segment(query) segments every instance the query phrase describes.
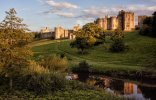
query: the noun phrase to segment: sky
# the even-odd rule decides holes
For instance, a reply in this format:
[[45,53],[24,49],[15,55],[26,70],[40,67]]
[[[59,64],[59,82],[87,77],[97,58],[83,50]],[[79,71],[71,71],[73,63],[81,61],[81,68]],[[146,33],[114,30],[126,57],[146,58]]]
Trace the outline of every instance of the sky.
[[80,24],[81,26],[85,24],[86,23],[94,21],[95,19],[99,17],[103,17],[107,15],[110,16],[117,16],[117,15],[120,10],[131,11],[135,12],[135,19],[136,17],[135,23],[137,23],[137,16],[140,15],[151,15],[155,10],[156,12],[156,0],[0,0],[0,22],[6,17],[5,11],[7,11],[11,8],[15,8],[17,12],[17,16],[24,19],[24,23],[27,24],[29,29],[33,31],[40,31],[41,28],[48,27],[52,29],[57,26],[61,26],[67,29],[72,29],[74,25]]

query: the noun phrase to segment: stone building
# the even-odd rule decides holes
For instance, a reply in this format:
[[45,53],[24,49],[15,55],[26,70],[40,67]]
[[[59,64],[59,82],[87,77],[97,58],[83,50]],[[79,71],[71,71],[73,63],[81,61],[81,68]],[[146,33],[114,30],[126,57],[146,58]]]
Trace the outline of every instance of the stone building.
[[55,34],[51,31],[50,30],[48,27],[44,27],[46,28],[42,28],[40,31],[40,37],[41,39],[45,39],[52,38],[54,35]]
[[68,30],[69,35],[69,39],[73,40],[74,38],[75,40],[76,34],[75,36],[74,32],[80,30],[81,29],[79,24],[75,26],[74,25],[73,30]]
[[107,29],[110,30],[114,30],[118,28],[118,21],[117,17],[113,16],[109,18],[107,18]]
[[54,39],[63,39],[68,38],[68,30],[66,30],[63,28],[59,26],[57,27],[55,27],[54,32]]
[[134,21],[134,13],[132,12],[126,12],[123,10],[121,10],[118,15],[118,27],[125,31],[130,31],[134,29],[135,28]]
[[122,12],[121,10],[116,18],[116,16],[112,16],[110,17],[106,16],[103,18],[99,18],[94,22],[97,24],[102,28],[105,30],[114,30],[118,28],[120,28],[125,31],[130,31],[135,28],[134,21],[134,13],[132,12],[126,12],[122,10]]
[[77,25],[72,28],[74,29],[68,30],[67,30],[63,28],[60,26],[54,28],[54,31],[50,31],[47,27],[42,29],[41,28],[40,34],[40,38],[43,39],[75,39],[76,36],[74,35],[74,31],[78,31],[80,29],[80,25]]
[[96,21],[96,22],[99,26],[105,30],[107,30],[107,28],[108,24],[107,26],[108,18],[106,15],[104,18],[98,18]]
[[143,21],[148,17],[145,15],[141,16],[138,16],[138,27],[142,27],[143,23]]
[[42,31],[39,32],[43,33],[47,33],[50,32],[50,31],[48,27],[46,27],[40,30]]

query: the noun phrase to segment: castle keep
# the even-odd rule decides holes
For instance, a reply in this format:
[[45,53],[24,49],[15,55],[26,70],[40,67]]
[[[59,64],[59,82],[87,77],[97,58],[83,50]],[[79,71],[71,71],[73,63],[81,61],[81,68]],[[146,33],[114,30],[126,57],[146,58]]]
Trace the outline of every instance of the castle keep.
[[105,30],[113,30],[119,28],[125,31],[130,31],[135,28],[134,21],[134,13],[132,12],[126,12],[122,10],[122,12],[121,10],[116,18],[116,16],[112,16],[110,17],[106,16],[103,18],[99,18],[95,21],[96,23],[97,24],[102,28]]

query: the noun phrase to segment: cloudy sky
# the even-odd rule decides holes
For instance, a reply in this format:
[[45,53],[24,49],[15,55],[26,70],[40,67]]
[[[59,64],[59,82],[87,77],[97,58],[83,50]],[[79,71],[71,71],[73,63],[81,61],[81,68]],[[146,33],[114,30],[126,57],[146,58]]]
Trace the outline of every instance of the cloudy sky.
[[[113,16],[111,15],[116,16],[120,10],[132,11],[135,12],[135,16],[142,15],[151,15],[155,10],[156,12],[156,0],[0,0],[0,21],[4,20],[5,15],[5,11],[9,10],[9,8],[15,8],[17,12],[19,17],[23,18],[25,23],[29,26],[30,29],[34,31],[39,31],[42,27],[46,27],[46,26],[52,29],[56,26],[62,26],[65,28],[69,29],[73,27],[73,25],[80,24],[81,26],[86,23],[94,20],[98,17],[102,17],[106,15]],[[137,22],[137,18],[136,16],[136,20]]]

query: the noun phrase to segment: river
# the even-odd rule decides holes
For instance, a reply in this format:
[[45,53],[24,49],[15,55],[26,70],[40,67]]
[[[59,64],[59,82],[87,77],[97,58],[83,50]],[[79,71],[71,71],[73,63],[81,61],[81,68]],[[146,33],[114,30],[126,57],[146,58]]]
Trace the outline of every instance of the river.
[[80,80],[79,81],[87,83],[87,84],[92,85],[96,87],[104,89],[105,91],[113,94],[116,95],[123,97],[126,99],[141,100],[156,100],[156,84],[154,83],[150,83],[149,81],[147,82],[138,81],[134,80],[124,79],[110,77],[99,75],[91,75],[88,73],[76,73],[78,74],[74,74],[74,76],[78,76],[74,79]]

